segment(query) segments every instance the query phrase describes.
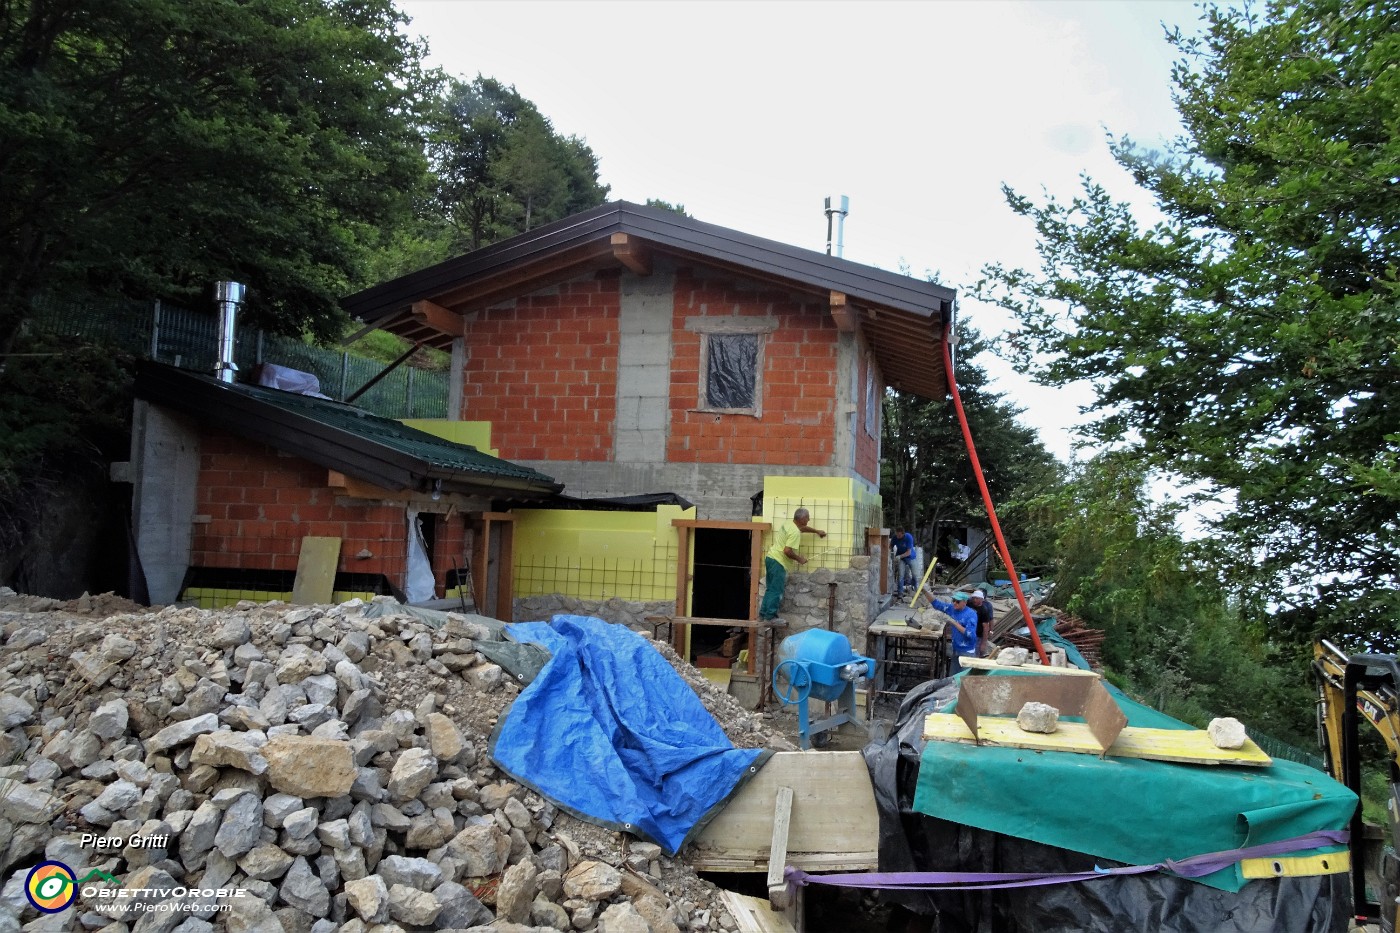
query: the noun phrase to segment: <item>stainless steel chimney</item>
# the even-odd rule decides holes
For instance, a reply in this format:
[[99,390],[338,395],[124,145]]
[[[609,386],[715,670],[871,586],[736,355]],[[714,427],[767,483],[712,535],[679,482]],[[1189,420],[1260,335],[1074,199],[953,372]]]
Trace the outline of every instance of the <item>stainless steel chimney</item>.
[[220,281],[215,283],[215,295],[219,308],[219,325],[218,354],[215,369],[215,375],[221,382],[234,383],[237,370],[234,358],[237,310],[246,293],[246,286],[240,283],[229,281]]

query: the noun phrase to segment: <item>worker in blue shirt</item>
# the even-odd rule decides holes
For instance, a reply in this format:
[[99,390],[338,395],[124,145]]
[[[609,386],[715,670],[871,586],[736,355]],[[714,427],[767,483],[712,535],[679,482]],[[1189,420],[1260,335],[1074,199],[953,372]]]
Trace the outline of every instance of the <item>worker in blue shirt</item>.
[[976,657],[978,641],[978,613],[968,605],[969,595],[963,591],[956,591],[951,595],[952,603],[934,599],[932,603],[933,608],[945,614],[950,618],[949,631],[951,636],[953,653],[958,669],[962,668],[961,658],[966,657]]

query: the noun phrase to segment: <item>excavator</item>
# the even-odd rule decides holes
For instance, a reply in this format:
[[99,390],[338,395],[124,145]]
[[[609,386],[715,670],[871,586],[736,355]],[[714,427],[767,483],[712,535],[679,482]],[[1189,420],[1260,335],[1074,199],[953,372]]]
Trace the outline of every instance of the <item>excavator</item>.
[[1387,745],[1389,754],[1389,798],[1387,802],[1388,829],[1380,852],[1374,900],[1367,897],[1366,875],[1365,826],[1359,803],[1350,826],[1353,852],[1351,876],[1356,918],[1378,921],[1381,933],[1397,933],[1397,911],[1400,906],[1400,860],[1396,859],[1400,843],[1400,669],[1396,656],[1374,654],[1348,655],[1326,639],[1315,643],[1313,668],[1318,690],[1318,737],[1331,775],[1356,793],[1361,794],[1361,766],[1359,744],[1359,721],[1363,718],[1375,728]]

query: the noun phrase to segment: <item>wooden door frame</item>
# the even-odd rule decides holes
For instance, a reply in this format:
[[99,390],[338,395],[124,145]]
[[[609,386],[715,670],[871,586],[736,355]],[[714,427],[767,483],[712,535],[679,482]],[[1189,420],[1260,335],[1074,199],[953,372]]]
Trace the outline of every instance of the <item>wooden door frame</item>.
[[[515,515],[502,512],[472,512],[466,514],[467,524],[473,535],[470,563],[473,585],[478,591],[480,602],[476,611],[504,622],[513,622],[513,536]],[[499,540],[499,557],[493,576],[490,571],[491,540],[494,527]],[[494,605],[487,605],[493,582],[495,590]]]
[[690,556],[694,531],[698,529],[737,530],[750,532],[750,585],[748,619],[742,620],[728,620],[739,626],[748,628],[748,649],[747,672],[753,674],[756,669],[755,623],[757,619],[759,582],[762,574],[763,558],[762,534],[773,527],[770,522],[684,519],[672,519],[678,539],[676,589],[676,612],[672,627],[673,646],[685,660],[685,638],[690,624],[722,624],[726,620],[694,619],[688,614],[691,603],[693,575],[690,571]]

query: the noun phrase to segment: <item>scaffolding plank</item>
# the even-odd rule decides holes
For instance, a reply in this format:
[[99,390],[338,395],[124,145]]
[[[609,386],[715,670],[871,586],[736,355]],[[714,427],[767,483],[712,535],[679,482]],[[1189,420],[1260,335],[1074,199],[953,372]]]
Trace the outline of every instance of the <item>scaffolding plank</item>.
[[998,671],[1012,671],[1041,674],[1100,678],[1100,675],[1096,672],[1075,667],[1058,667],[1043,665],[1036,660],[1020,666],[998,664],[996,660],[988,658],[976,658],[964,657],[960,661],[963,667],[981,671],[993,670]]
[[[1169,730],[1128,726],[1124,728],[1107,752],[1108,756],[1211,765],[1225,764],[1267,767],[1273,760],[1249,738],[1242,749],[1222,749],[1215,747],[1205,730]],[[1060,721],[1056,733],[1043,734],[1023,732],[1012,718],[981,717],[977,721],[984,745],[1100,755],[1100,747],[1085,723]],[[924,738],[931,741],[946,741],[977,744],[971,732],[961,717],[951,714],[931,714],[925,719]]]
[[773,838],[773,826],[780,787],[793,789],[786,863],[806,870],[840,871],[878,868],[878,813],[869,774],[860,751],[777,752],[752,779],[748,781],[697,837],[685,857],[696,870],[723,871],[767,871]]

